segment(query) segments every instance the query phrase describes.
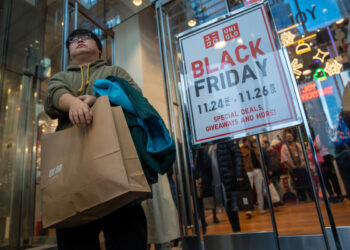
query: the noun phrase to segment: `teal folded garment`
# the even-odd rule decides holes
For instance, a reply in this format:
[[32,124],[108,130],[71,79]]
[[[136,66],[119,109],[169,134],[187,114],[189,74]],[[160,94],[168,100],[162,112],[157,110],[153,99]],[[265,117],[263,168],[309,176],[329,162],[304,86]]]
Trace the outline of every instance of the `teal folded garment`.
[[[96,80],[93,86],[94,92],[94,96],[102,96],[107,95],[109,99],[112,106],[121,106],[123,110],[129,112],[137,117],[137,120],[140,126],[144,129],[147,134],[147,151],[151,153],[158,153],[163,151],[173,146],[173,141],[161,118],[156,115],[151,115],[147,118],[139,116],[139,113],[143,113],[145,111],[141,110],[137,111],[130,100],[128,96],[126,95],[119,82],[115,79],[112,81],[108,79],[100,79]],[[148,108],[144,105],[144,109]]]

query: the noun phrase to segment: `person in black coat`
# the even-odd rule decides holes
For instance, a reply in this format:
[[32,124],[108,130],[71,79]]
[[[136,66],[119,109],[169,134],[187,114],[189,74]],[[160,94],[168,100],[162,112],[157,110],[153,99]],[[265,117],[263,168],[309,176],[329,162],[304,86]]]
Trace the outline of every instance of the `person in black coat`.
[[240,226],[238,214],[238,192],[246,188],[250,189],[249,181],[246,173],[244,167],[242,154],[240,149],[236,141],[228,141],[217,145],[217,156],[218,166],[221,178],[222,183],[224,187],[225,193],[225,207],[233,232],[240,232]]
[[[204,208],[204,204],[203,199],[209,197],[214,197],[213,186],[212,163],[211,159],[208,154],[208,148],[200,148],[194,151],[194,162],[195,168],[194,173],[194,177],[196,181],[197,191],[199,210],[199,215],[201,219],[202,228],[204,235],[206,232],[206,228],[207,224],[205,218]],[[215,197],[213,198],[214,204],[214,208],[212,208],[213,215],[213,219],[214,223],[220,223],[216,215],[216,208]]]

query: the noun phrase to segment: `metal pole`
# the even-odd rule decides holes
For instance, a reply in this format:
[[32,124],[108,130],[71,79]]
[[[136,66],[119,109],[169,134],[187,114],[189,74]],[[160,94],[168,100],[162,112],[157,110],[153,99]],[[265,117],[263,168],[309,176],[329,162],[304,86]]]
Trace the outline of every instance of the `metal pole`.
[[68,51],[66,47],[65,46],[65,42],[69,35],[69,0],[64,0],[63,15],[63,20],[62,47],[62,48],[61,67],[62,71],[66,71],[67,67],[68,59]]
[[267,199],[269,207],[270,215],[273,228],[274,240],[275,238],[276,245],[278,250],[280,250],[280,243],[279,243],[277,227],[274,212],[271,196],[267,180],[268,179],[266,173],[264,165],[265,161],[263,152],[261,147],[259,135],[256,135],[256,142],[258,147],[260,158],[260,164],[261,170],[263,174],[264,180],[265,189],[267,194]]
[[74,30],[78,28],[78,2],[75,2],[74,9]]
[[[189,163],[188,162],[185,157],[186,156],[185,152],[187,152],[185,143],[182,143],[182,149],[183,155],[185,159],[184,161],[185,173],[186,187],[190,187],[190,185],[192,185],[192,189],[194,192],[195,196],[194,198],[193,196],[194,210],[194,220],[193,220],[197,234],[199,235],[201,234],[199,229],[197,207],[198,207],[197,203],[197,199],[195,197],[197,197],[194,179],[192,175],[192,171],[189,172],[190,169],[187,163]],[[179,110],[179,108],[178,101],[179,101],[177,88],[176,83],[176,76],[175,63],[173,55],[173,50],[171,38],[169,20],[168,15],[166,15],[166,20],[168,35],[169,43],[170,57],[173,75],[173,80],[175,92],[176,103],[176,107],[179,115],[181,114],[181,110]],[[183,132],[181,124],[181,122],[179,122],[180,126],[179,130],[180,130],[182,141],[185,142],[185,138]],[[191,204],[190,196],[188,195],[188,204]],[[191,193],[189,189],[187,189],[188,194],[189,194]],[[172,101],[173,105],[175,104]],[[171,93],[172,95],[172,90]]]
[[[168,81],[167,74],[168,67],[166,59],[166,55],[164,55],[166,46],[164,44],[164,49],[163,46],[164,42],[165,44],[164,29],[161,16],[162,15],[162,11],[161,7],[156,7],[157,26],[159,41],[161,60],[162,69],[164,84],[166,101],[169,127],[170,126],[171,128],[171,120],[169,115],[170,111],[169,102],[168,85]],[[174,138],[175,142],[176,152],[176,159],[177,163],[180,182],[180,186],[179,184],[181,195],[181,202],[178,203],[179,208],[181,205],[181,215],[182,213],[184,227],[185,235],[188,235],[187,227],[187,223],[186,210],[184,206],[185,205],[183,196],[184,194],[184,190],[182,185],[183,181],[181,173],[180,164],[179,150],[178,145],[177,138]],[[177,186],[177,178],[175,178],[175,183]],[[177,188],[176,191],[178,190]]]
[[226,12],[229,13],[230,12],[229,1],[230,0],[225,0],[225,4]]
[[115,65],[116,63],[116,58],[115,54],[116,56],[115,45],[115,37],[112,37],[111,40],[111,48],[112,52],[111,50],[112,56],[112,65]]
[[[180,150],[177,139],[175,143],[177,150],[177,154],[179,154],[178,158],[179,160],[175,166],[174,164],[174,169],[173,167],[175,177],[176,177],[174,182],[176,191],[176,197],[178,206],[180,206],[180,203],[178,189],[180,185],[181,187],[183,182],[182,180],[180,184],[177,181],[177,176],[179,176],[182,172],[182,165],[180,164],[183,162],[186,169],[187,163],[186,159],[185,159],[181,162],[180,156]],[[166,15],[167,30],[168,32],[170,50],[172,53],[172,49],[170,37],[170,30],[168,18],[168,15]],[[176,79],[174,71],[173,56],[170,52],[172,69],[174,74],[174,82],[176,82]],[[181,139],[182,142],[184,142],[183,136],[183,132],[181,126],[181,122],[179,122],[180,128],[179,128]],[[182,154],[182,156],[184,156],[186,151],[184,149],[184,143],[181,144]],[[182,217],[181,215],[180,222],[180,226],[182,223]],[[186,211],[185,206],[182,212],[186,212]],[[184,192],[181,192],[181,193],[184,199]],[[183,199],[182,202],[182,206],[184,206],[184,200]],[[184,230],[182,226],[182,234]],[[175,94],[176,92],[176,86],[175,88]],[[186,227],[186,233],[187,231],[187,225]],[[186,214],[185,217],[188,214],[184,213]],[[183,186],[182,188],[184,191]]]
[[[311,151],[316,167],[317,172],[320,182],[320,184],[325,203],[327,213],[331,227],[332,232],[337,250],[342,250],[342,248],[339,236],[337,232],[334,220],[329,201],[327,195],[324,181],[319,163],[317,159],[316,151],[314,145],[311,134],[304,108],[303,109],[303,104],[299,94],[297,84],[294,75],[290,66],[287,67],[293,83],[292,86],[294,89],[294,93],[296,97],[302,118],[304,126],[308,139]],[[317,198],[317,196],[315,196],[316,205],[322,229],[327,249],[330,249],[329,243],[325,228],[323,221],[323,217],[322,216]],[[288,55],[287,51],[284,47],[282,50],[284,56],[288,61]],[[309,177],[311,178],[309,165],[308,167]],[[315,189],[313,185],[312,185],[314,194],[315,193]],[[299,135],[303,141],[302,137],[299,130]],[[307,162],[307,157],[305,157],[305,161]],[[304,156],[305,154],[305,148],[304,150]],[[312,179],[311,182],[313,184]]]
[[[298,131],[299,139],[300,140],[303,151],[304,158],[307,166],[307,170],[310,181],[312,186],[314,198],[315,198],[316,207],[318,214],[319,219],[324,237],[327,249],[330,249],[328,238],[326,235],[325,227],[324,222],[321,211],[320,206],[318,199],[318,196],[316,192],[316,188],[311,176],[312,176],[311,168],[307,159],[307,155],[306,151],[305,144],[304,140],[302,136],[302,132],[300,126],[296,126],[298,127]],[[326,198],[325,195],[324,198]],[[320,175],[319,178],[320,180]]]

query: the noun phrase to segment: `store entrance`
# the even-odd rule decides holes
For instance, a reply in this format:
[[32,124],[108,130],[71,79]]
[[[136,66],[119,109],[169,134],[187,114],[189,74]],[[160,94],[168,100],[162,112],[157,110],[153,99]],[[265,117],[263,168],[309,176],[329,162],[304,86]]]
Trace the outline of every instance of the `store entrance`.
[[[276,249],[321,249],[342,249],[333,237],[338,233],[344,247],[347,227],[338,227],[337,232],[332,234],[331,221],[334,214],[336,223],[350,224],[344,220],[350,204],[346,197],[345,182],[347,177],[341,176],[335,154],[330,152],[322,154],[323,173],[317,172],[307,142],[307,135],[303,127],[290,127],[230,141],[242,156],[247,176],[245,180],[252,191],[245,195],[247,203],[233,209],[234,213],[230,213],[225,205],[225,192],[222,192],[222,181],[215,181],[215,164],[219,161],[218,150],[224,143],[193,145],[193,133],[190,129],[190,120],[188,116],[190,102],[181,85],[185,83],[180,71],[180,62],[183,58],[176,40],[177,35],[197,25],[214,22],[215,18],[256,1],[236,1],[218,2],[214,5],[199,4],[189,1],[174,1],[170,2],[162,1],[156,4],[158,28],[163,66],[163,76],[167,87],[168,109],[173,137],[177,139],[177,162],[174,172],[175,185],[178,196],[178,205],[186,249],[200,248],[205,249]],[[212,79],[198,84],[197,95],[202,91],[218,91],[226,86],[221,82]],[[199,74],[204,71],[211,72],[220,67],[220,63],[211,67],[208,58],[202,58],[202,61],[192,66],[192,70]],[[256,149],[260,147],[268,162],[263,161],[264,167],[260,169],[249,169],[245,161],[259,162],[259,155],[254,156]],[[311,136],[315,144],[317,140],[327,141],[321,131]],[[320,182],[322,177],[326,179],[327,188],[325,193],[321,193]],[[200,112],[207,112],[211,109],[204,105],[197,108]],[[303,77],[303,82],[316,81],[307,76],[308,70]],[[296,27],[291,25],[284,29],[280,28],[280,34]],[[223,52],[222,61],[233,64]],[[331,199],[331,209],[327,209],[325,199]],[[273,13],[276,22],[280,22],[278,14]],[[253,205],[249,208],[243,206],[248,204],[251,198]],[[239,190],[238,196],[244,195],[245,190]],[[300,39],[309,34],[306,29]],[[208,37],[209,43],[216,37]],[[288,47],[288,54],[291,58],[292,53]],[[301,166],[294,171],[293,165]],[[307,110],[308,115],[314,110]],[[235,163],[230,163],[234,168]],[[285,24],[279,23],[285,28]],[[301,79],[300,75],[295,79]],[[334,77],[336,83],[338,78]]]

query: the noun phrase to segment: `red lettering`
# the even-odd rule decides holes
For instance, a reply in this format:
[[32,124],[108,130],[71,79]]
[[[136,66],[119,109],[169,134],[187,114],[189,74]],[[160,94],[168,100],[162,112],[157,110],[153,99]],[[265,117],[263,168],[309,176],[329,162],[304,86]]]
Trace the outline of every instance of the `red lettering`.
[[220,69],[222,70],[226,64],[232,64],[230,65],[235,66],[235,64],[233,60],[226,50],[224,51],[223,51],[221,60],[221,64]]
[[202,61],[198,61],[200,60],[196,61],[195,61],[191,63],[192,70],[193,74],[193,77],[196,78],[202,76],[204,73],[203,65]]
[[208,57],[205,57],[204,59],[206,67],[207,74],[210,74],[215,72],[219,70],[219,69],[218,67],[211,69],[210,70],[210,66],[209,62]]
[[251,51],[251,55],[255,58],[257,57],[257,53],[259,53],[261,55],[265,55],[265,53],[260,49],[259,48],[260,43],[261,39],[262,38],[258,38],[257,43],[256,41],[255,47],[252,41],[249,42],[250,49]]
[[239,50],[243,49],[246,50],[247,48],[248,47],[244,45],[240,45],[235,49],[235,53],[237,60],[238,61],[242,63],[247,61],[249,59],[249,55],[247,55],[243,58],[241,58],[239,51]]

